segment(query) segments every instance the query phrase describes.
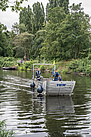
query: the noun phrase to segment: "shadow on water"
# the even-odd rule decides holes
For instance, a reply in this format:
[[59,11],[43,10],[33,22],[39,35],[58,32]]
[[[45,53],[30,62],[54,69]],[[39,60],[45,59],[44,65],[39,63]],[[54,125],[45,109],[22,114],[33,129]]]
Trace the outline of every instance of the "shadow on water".
[[2,120],[6,119],[6,123],[9,130],[13,129],[15,133],[15,137],[31,137],[29,136],[36,137],[67,137],[90,137],[91,135],[91,128],[90,130],[91,124],[91,77],[87,77],[85,76],[81,77],[76,75],[66,75],[62,76],[63,81],[64,80],[73,80],[73,78],[76,82],[76,85],[72,96],[45,96],[36,94],[36,92],[30,89],[30,85],[32,76],[32,72],[28,72],[8,71],[4,71],[0,70],[0,120]]

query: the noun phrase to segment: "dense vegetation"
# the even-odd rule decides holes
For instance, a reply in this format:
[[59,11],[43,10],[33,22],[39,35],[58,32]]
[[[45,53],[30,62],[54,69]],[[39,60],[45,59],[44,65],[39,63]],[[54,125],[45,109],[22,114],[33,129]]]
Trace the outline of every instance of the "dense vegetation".
[[[69,0],[51,0],[47,3],[46,8],[46,16],[43,4],[38,2],[33,4],[31,8],[28,4],[28,7],[24,7],[20,12],[19,17],[19,24],[15,22],[13,26],[12,24],[12,32],[9,32],[6,27],[2,24],[0,24],[0,56],[5,57],[9,57],[22,58],[23,60],[24,56],[25,56],[27,60],[38,60],[40,61],[44,59],[48,62],[53,60],[54,59],[58,62],[62,60],[66,60],[66,61],[74,59],[78,59],[78,64],[80,64],[81,60],[82,58],[83,62],[87,59],[91,57],[91,36],[90,32],[91,32],[90,28],[91,28],[89,15],[85,14],[83,8],[81,7],[81,3],[77,4],[78,5],[73,4],[73,5],[69,7]],[[86,72],[86,73],[90,70],[89,64],[91,67],[91,65],[89,61],[87,66],[88,70],[87,69],[81,70],[81,64],[79,70],[77,69],[79,66],[75,69],[70,67],[69,69],[72,69],[72,71]],[[9,64],[5,62],[5,64],[0,63],[0,67],[4,66],[8,66]],[[10,66],[15,64],[11,62]]]

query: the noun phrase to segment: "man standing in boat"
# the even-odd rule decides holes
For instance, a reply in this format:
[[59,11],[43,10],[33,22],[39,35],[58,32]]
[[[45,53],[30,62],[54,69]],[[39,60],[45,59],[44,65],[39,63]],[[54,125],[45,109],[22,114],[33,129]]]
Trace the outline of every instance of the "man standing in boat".
[[41,73],[39,69],[40,68],[38,68],[35,74],[36,78],[36,79],[40,81],[41,79]]
[[55,81],[62,81],[62,79],[60,75],[55,68],[54,80]]

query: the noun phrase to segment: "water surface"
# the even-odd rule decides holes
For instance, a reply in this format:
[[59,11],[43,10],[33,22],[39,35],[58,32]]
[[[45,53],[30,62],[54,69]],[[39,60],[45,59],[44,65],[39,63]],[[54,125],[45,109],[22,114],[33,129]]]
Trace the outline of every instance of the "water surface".
[[[71,97],[67,96],[57,96],[53,97],[49,96],[48,97],[44,96],[37,96],[35,92],[30,89],[30,83],[32,82],[31,77],[32,79],[32,72],[28,72],[8,71],[4,71],[0,70],[0,120],[5,120],[6,118],[7,129],[11,130],[12,128],[15,133],[14,136],[17,137],[70,137],[91,137],[91,77],[71,75],[68,75],[62,76],[63,81],[64,80],[76,80],[76,84],[73,95]],[[48,74],[50,77],[51,75],[52,74]],[[43,74],[46,76],[47,76],[47,74]]]

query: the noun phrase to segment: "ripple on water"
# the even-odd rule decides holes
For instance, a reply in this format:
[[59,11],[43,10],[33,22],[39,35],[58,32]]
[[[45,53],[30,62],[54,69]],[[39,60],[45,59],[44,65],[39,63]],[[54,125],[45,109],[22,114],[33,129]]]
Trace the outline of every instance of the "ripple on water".
[[65,96],[59,97],[50,97],[38,98],[34,91],[30,91],[30,83],[33,81],[28,78],[23,78],[8,74],[10,75],[6,75],[2,77],[4,78],[0,81],[0,119],[2,120],[6,119],[7,128],[9,129],[13,129],[15,132],[15,136],[18,137],[31,137],[29,136],[36,137],[43,137],[47,136],[54,137],[52,136],[61,137],[69,136],[84,137],[90,137],[91,135],[91,98],[90,93],[91,89],[90,84],[84,91],[84,83],[81,87],[82,80],[81,82],[81,78],[79,78],[80,82],[79,81],[77,82],[78,86],[76,84],[76,89],[73,94],[72,97],[63,97]]

